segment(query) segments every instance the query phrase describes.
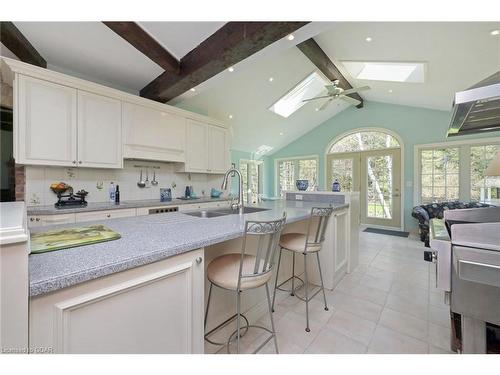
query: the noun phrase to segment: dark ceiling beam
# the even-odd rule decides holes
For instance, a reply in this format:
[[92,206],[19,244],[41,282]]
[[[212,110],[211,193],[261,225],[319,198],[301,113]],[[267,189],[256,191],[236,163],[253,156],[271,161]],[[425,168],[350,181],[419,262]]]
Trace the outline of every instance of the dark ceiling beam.
[[257,52],[300,28],[309,22],[230,22],[227,23],[185,56],[181,60],[181,69],[179,75],[173,75],[167,72],[163,73],[141,90],[140,95],[147,98],[162,102],[166,102],[180,95]]
[[128,42],[134,47],[154,62],[160,66],[167,72],[171,74],[179,74],[180,68],[179,61],[173,56],[157,41],[151,36],[135,22],[119,22],[103,21],[104,24],[117,34]]
[[34,65],[46,68],[47,64],[45,60],[12,22],[1,21],[0,24],[0,42],[22,61]]
[[[299,49],[330,81],[339,80],[339,86],[345,90],[353,88],[351,85],[313,38],[311,38],[297,45]],[[363,108],[363,98],[357,93],[346,95],[350,97],[359,100],[361,103],[355,107],[359,108]]]

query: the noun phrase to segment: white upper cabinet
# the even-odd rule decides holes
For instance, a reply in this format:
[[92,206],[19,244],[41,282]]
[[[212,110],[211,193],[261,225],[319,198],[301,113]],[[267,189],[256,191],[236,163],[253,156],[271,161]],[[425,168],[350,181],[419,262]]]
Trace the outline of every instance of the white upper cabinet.
[[197,173],[211,173],[218,174],[225,173],[229,166],[228,142],[227,129],[220,127],[211,125],[201,122],[188,119],[186,133],[186,160],[183,171]]
[[187,172],[200,172],[207,173],[209,168],[208,159],[208,128],[206,124],[191,120],[187,120],[186,143],[186,157],[185,168]]
[[208,169],[210,173],[225,173],[229,167],[228,146],[227,133],[226,129],[214,126],[208,126]]
[[77,133],[77,90],[69,87],[26,76],[20,75],[18,77],[16,114],[17,118],[17,131],[15,137],[15,147],[14,154],[17,164],[35,164],[61,166],[72,166],[76,165]]
[[174,114],[143,106],[124,102],[123,107],[124,154],[125,158],[178,162],[185,162],[185,118]]
[[82,91],[78,91],[78,165],[85,167],[108,168],[123,168],[122,145],[122,124],[121,101],[111,98]]

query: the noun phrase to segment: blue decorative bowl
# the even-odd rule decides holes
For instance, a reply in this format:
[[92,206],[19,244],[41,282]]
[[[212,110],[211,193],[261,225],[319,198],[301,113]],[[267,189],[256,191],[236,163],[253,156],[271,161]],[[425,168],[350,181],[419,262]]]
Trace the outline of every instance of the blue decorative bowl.
[[306,191],[309,185],[309,184],[308,180],[302,180],[298,179],[300,180],[296,180],[296,186],[299,191]]
[[224,193],[221,191],[217,190],[213,188],[212,187],[210,194],[212,199],[213,198],[218,198]]

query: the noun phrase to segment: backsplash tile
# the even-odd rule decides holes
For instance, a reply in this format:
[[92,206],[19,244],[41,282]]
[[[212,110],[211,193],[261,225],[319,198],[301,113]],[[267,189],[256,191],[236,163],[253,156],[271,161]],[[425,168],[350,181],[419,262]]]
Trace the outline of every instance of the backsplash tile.
[[[196,194],[202,197],[202,190],[208,196],[212,187],[220,189],[223,175],[196,174],[182,173],[175,172],[175,164],[171,163],[130,160],[125,160],[123,170],[114,170],[87,168],[48,167],[38,166],[26,166],[26,178],[25,199],[28,206],[51,205],[57,201],[57,197],[50,189],[50,185],[55,182],[64,182],[72,186],[75,192],[83,188],[90,193],[87,197],[88,202],[104,202],[108,200],[108,188],[111,181],[120,186],[120,199],[123,201],[149,199],[160,199],[160,188],[171,188],[173,197],[184,196],[185,185],[192,185]],[[156,180],[160,183],[156,186],[149,186],[141,189],[137,186],[140,176],[141,168],[135,166],[148,167],[150,182],[153,177],[153,171],[156,172]],[[143,179],[146,179],[146,168],[143,168]],[[177,187],[172,189],[172,185]]]

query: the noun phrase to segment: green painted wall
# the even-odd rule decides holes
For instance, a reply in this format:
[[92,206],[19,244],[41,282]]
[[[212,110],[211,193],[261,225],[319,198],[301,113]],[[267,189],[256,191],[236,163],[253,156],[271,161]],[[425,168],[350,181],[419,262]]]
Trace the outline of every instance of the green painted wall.
[[[269,196],[275,196],[275,178],[274,163],[275,159],[304,155],[319,155],[319,186],[323,191],[325,179],[325,151],[330,142],[336,137],[346,132],[359,128],[373,127],[389,129],[396,133],[402,138],[404,145],[404,164],[402,169],[404,181],[404,202],[405,224],[406,230],[414,230],[416,226],[414,220],[411,216],[411,210],[413,206],[413,161],[414,145],[452,140],[480,138],[476,136],[470,136],[454,137],[450,139],[445,137],[451,116],[451,112],[365,101],[363,110],[351,107],[336,115],[290,144],[265,159],[265,176],[264,191]],[[481,136],[498,136],[500,132],[496,132]]]

